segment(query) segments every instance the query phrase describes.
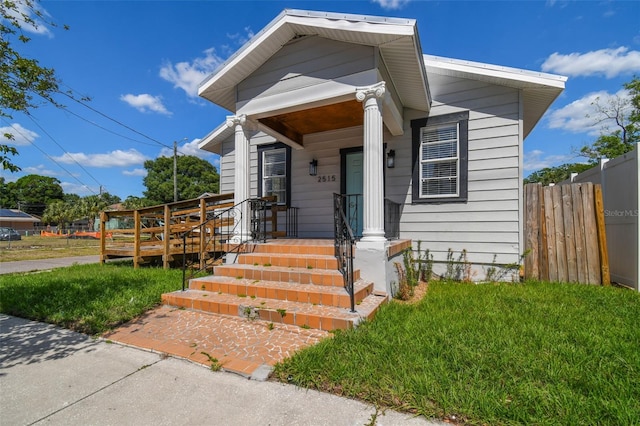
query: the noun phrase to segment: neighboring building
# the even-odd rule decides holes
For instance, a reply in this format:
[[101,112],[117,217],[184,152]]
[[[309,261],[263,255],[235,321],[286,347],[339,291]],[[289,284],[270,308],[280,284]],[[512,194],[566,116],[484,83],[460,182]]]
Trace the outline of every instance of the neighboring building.
[[36,224],[40,224],[41,219],[16,209],[0,209],[0,227],[8,227],[14,229],[23,235],[27,232],[33,232]]
[[349,200],[357,219],[355,229],[359,236],[355,261],[365,279],[374,281],[377,289],[391,292],[395,277],[387,255],[389,218],[385,216],[385,199],[399,205],[399,238],[418,241],[439,261],[446,261],[450,248],[457,257],[465,249],[477,280],[485,277],[480,263],[517,263],[524,250],[523,231],[523,141],[564,88],[566,77],[423,54],[415,20],[292,10],[285,10],[230,58],[198,88],[200,96],[234,113],[200,142],[200,148],[220,155],[220,193],[234,192],[236,204],[250,197],[275,195],[280,204],[298,207],[298,236],[302,238],[333,238],[334,215],[333,194],[362,194]]

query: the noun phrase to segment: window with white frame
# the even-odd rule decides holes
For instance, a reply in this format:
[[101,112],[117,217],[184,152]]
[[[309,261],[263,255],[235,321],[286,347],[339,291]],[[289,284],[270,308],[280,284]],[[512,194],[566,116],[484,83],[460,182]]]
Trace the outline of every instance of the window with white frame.
[[468,112],[426,118],[412,121],[413,139],[413,199],[413,203],[434,202],[466,201],[467,191]]
[[289,177],[290,173],[290,148],[283,144],[276,144],[272,145],[264,146],[258,148],[259,160],[259,174],[260,182],[259,195],[263,197],[272,196],[276,196],[276,204],[288,204],[289,201],[290,185]]

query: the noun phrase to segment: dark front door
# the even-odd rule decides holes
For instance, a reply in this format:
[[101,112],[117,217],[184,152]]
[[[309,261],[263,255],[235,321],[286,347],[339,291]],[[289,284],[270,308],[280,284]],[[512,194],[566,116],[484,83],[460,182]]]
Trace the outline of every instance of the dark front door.
[[341,182],[341,191],[345,198],[345,202],[347,219],[357,239],[362,236],[363,224],[363,200],[362,196],[363,190],[363,153],[361,148],[353,148],[349,149],[341,150],[341,161],[342,165]]

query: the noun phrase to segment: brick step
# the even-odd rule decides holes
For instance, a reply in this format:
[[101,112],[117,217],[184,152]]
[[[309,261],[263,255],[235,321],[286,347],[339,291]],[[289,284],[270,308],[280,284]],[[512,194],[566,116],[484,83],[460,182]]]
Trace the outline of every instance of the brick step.
[[[207,277],[192,279],[189,285],[189,289],[219,293],[284,300],[307,303],[314,305],[334,306],[346,308],[350,307],[350,297],[343,287],[324,286],[275,281],[259,281],[247,279],[238,279],[221,276],[207,276]],[[354,283],[354,303],[359,303],[366,297],[373,292],[373,284],[360,280]]]
[[289,254],[300,254],[315,255],[334,256],[335,250],[333,244],[315,244],[311,243],[302,245],[300,244],[288,244],[285,239],[281,242],[275,241],[264,244],[256,244],[251,251],[254,253],[266,253]]
[[386,301],[388,297],[372,294],[363,299],[361,303],[356,306],[356,313],[351,313],[349,309],[330,306],[315,305],[304,303],[256,297],[254,298],[208,292],[197,290],[188,290],[162,294],[163,304],[189,309],[266,321],[276,323],[282,323],[329,331],[339,329],[351,329],[364,319],[371,320],[380,305]]
[[237,263],[242,264],[247,264],[256,266],[261,265],[265,265],[287,267],[300,268],[313,270],[314,269],[329,269],[336,270],[338,267],[338,262],[334,255],[305,254],[293,253],[258,253],[254,252],[241,254],[238,258]]
[[[293,282],[303,284],[311,284],[329,286],[344,287],[344,280],[342,275],[338,270],[320,269],[310,269],[292,268],[273,266],[236,264],[216,266],[214,269],[214,275],[230,277],[239,279],[243,278],[251,280]],[[355,270],[353,274],[355,282],[360,279],[360,270]]]

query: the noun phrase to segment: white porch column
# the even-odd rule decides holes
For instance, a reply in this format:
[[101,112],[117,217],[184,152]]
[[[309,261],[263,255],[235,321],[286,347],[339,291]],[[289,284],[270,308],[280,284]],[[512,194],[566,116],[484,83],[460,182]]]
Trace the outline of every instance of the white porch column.
[[363,102],[364,116],[364,122],[363,159],[364,163],[363,172],[363,235],[361,241],[366,242],[379,242],[386,241],[384,226],[383,171],[383,157],[384,153],[383,144],[383,123],[381,102],[385,92],[385,82],[380,82],[371,86],[357,89],[356,96],[358,101]]
[[[250,190],[250,172],[249,139],[245,127],[247,123],[246,115],[238,115],[234,116],[228,116],[226,122],[227,126],[235,129],[235,171],[234,194],[234,204],[239,204],[249,198]],[[240,243],[251,240],[250,219],[250,211],[248,203],[244,203],[237,212],[236,229],[234,233],[233,242]]]

